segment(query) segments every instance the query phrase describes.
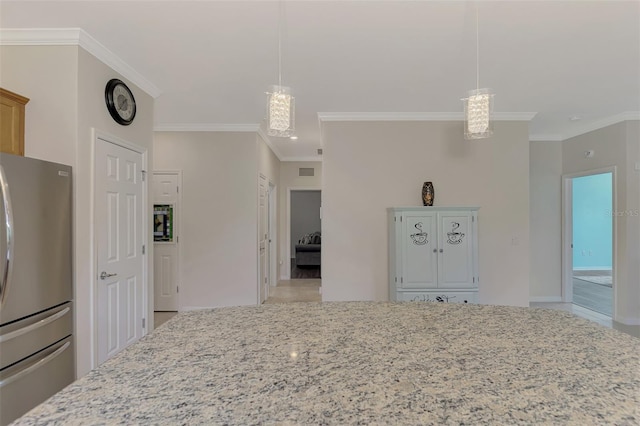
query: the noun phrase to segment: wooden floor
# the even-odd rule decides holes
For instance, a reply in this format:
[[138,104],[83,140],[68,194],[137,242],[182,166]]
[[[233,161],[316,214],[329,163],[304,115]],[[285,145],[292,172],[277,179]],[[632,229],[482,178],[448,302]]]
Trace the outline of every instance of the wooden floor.
[[573,303],[575,304],[611,317],[613,308],[613,289],[609,286],[588,281],[575,277],[573,279]]

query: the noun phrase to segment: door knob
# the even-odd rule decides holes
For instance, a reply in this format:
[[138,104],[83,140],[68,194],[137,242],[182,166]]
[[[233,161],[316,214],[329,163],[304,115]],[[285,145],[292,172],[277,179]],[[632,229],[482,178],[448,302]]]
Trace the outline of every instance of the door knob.
[[117,274],[118,273],[114,273],[110,274],[104,271],[102,271],[100,275],[100,279],[104,280],[109,277],[116,276]]

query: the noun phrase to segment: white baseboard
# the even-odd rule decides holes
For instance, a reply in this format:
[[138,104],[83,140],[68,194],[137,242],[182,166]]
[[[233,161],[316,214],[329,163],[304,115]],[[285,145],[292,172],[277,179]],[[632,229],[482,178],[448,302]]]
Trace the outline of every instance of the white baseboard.
[[547,303],[556,302],[562,302],[562,297],[560,296],[531,296],[529,299],[530,302],[549,302]]
[[212,306],[210,307],[190,306],[189,306],[184,306],[181,311],[190,311],[207,310],[214,309],[217,308]]
[[599,270],[606,271],[611,271],[612,269],[612,267],[602,266],[590,266],[588,267],[574,267],[573,270],[576,271],[582,271],[586,270],[601,271]]

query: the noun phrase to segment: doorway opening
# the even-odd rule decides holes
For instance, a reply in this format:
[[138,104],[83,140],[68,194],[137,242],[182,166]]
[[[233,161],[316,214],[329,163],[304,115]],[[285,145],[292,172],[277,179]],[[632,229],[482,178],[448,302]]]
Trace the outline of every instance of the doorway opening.
[[615,169],[601,169],[577,174],[564,176],[565,195],[564,199],[565,215],[565,252],[568,260],[562,264],[565,270],[563,296],[565,301],[613,318],[615,309],[615,279],[614,258],[615,243],[614,201]]
[[321,249],[322,245],[321,224],[321,190],[291,190],[290,195],[290,254],[290,273],[291,279],[321,279]]

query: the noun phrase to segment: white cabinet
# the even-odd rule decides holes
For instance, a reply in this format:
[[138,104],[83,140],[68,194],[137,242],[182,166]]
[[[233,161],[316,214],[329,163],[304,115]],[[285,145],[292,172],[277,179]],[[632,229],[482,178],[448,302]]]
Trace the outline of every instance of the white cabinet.
[[396,301],[409,301],[413,300],[470,303],[477,302],[478,280],[477,207],[406,207],[406,208],[389,208],[389,265],[390,299]]

